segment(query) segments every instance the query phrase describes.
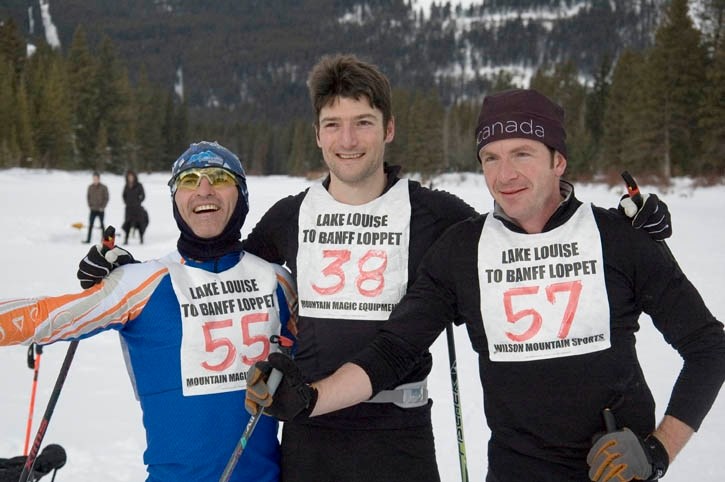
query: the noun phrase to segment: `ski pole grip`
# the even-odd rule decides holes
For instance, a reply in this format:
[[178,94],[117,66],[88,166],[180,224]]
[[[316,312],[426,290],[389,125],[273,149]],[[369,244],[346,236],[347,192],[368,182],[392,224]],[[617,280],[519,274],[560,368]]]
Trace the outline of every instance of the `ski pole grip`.
[[621,173],[621,177],[622,177],[626,184],[627,190],[630,197],[637,207],[638,209],[642,207],[643,203],[643,199],[638,187],[637,183],[633,177],[629,172],[625,170]]
[[[290,356],[293,343],[292,339],[279,335],[272,335],[269,342],[278,344],[281,353]],[[283,375],[281,371],[275,368],[273,368],[267,380],[267,384],[270,395],[274,395],[281,381]]]
[[608,433],[617,432],[617,426],[615,417],[613,413],[609,408],[605,408],[602,413],[606,431]]
[[281,381],[283,376],[282,372],[275,368],[273,369],[268,378],[267,383],[270,395],[274,395]]
[[103,235],[101,253],[104,254],[115,247],[115,228],[110,225],[105,228]]

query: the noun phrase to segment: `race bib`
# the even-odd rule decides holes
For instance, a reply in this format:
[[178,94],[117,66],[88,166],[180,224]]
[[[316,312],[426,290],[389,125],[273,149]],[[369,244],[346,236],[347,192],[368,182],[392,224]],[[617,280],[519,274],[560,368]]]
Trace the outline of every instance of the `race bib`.
[[478,246],[478,268],[481,297],[481,313],[488,342],[489,356],[492,361],[526,361],[571,356],[603,350],[610,347],[610,315],[604,275],[601,241],[590,203],[581,206],[568,222],[552,231],[536,234],[523,234],[510,231],[497,219],[490,215],[486,218]]
[[353,206],[337,202],[320,183],[310,188],[301,205],[299,216],[299,246],[297,258],[297,275],[299,295],[299,314],[307,317],[374,320],[386,320],[392,310],[405,293],[408,280],[408,252],[411,210],[407,181],[401,180],[382,196],[365,205]]
[[210,394],[238,390],[246,388],[246,372],[254,362],[266,359],[271,351],[277,351],[277,346],[270,343],[270,336],[281,333],[277,298],[275,292],[277,282],[274,270],[269,264],[248,253],[244,253],[238,264],[222,273],[214,273],[181,264],[177,261],[181,256],[160,260],[168,267],[173,288],[180,305],[182,328],[182,339],[180,356],[183,396]]

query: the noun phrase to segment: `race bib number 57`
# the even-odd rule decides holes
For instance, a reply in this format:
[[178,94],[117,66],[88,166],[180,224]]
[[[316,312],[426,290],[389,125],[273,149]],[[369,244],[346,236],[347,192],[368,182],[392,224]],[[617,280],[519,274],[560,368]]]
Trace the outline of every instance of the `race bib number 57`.
[[479,283],[481,290],[481,313],[488,342],[489,356],[492,361],[528,361],[576,355],[607,349],[610,345],[610,314],[605,282],[600,238],[590,205],[583,205],[566,224],[549,232],[537,234],[523,234],[510,231],[499,221],[492,216],[487,216],[479,243]]

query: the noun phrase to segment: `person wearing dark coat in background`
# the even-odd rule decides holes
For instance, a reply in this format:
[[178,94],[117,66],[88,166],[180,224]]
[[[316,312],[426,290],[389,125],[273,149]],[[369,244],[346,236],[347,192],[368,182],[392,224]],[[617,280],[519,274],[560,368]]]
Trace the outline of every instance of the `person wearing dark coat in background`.
[[128,243],[129,236],[134,227],[138,230],[140,242],[142,245],[144,233],[148,224],[148,214],[141,204],[145,198],[145,193],[142,184],[138,182],[137,174],[133,170],[128,170],[126,174],[126,182],[123,192],[123,199],[126,206],[125,211],[125,219],[122,228],[125,233],[125,239],[124,243]]

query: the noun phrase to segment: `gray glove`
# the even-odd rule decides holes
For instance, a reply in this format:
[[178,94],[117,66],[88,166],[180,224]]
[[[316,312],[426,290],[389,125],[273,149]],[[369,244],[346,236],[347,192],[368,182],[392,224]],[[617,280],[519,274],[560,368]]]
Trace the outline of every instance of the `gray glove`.
[[592,481],[599,482],[613,481],[618,482],[625,482],[633,480],[657,480],[665,474],[669,464],[669,457],[662,443],[653,434],[642,440],[628,428],[604,434],[597,439],[587,456],[587,462],[590,467],[589,477]]

